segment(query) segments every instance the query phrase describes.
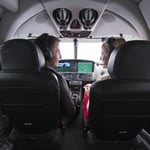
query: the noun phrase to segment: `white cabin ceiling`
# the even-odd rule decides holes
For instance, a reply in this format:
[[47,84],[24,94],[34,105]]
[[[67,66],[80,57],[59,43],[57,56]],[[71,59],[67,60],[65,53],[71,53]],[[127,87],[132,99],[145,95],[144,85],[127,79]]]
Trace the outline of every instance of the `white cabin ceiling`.
[[[150,20],[149,13],[149,9],[147,3],[150,3],[150,0],[128,0],[124,1],[116,0],[75,0],[77,1],[71,0],[34,0],[30,1],[24,0],[8,0],[0,1],[0,14],[2,20],[0,23],[1,28],[3,28],[1,32],[5,37],[5,39],[9,39],[15,37],[28,37],[29,34],[35,36],[36,36],[44,32],[48,32],[50,34],[57,36],[62,36],[60,32],[60,28],[55,21],[52,14],[56,8],[65,8],[69,9],[72,13],[72,19],[79,19],[79,13],[81,9],[87,8],[91,8],[95,9],[98,13],[98,19],[95,23],[90,30],[91,32],[89,36],[95,38],[103,36],[116,35],[121,34],[136,36],[143,39],[149,39]],[[0,34],[0,40],[4,38]],[[66,30],[70,30],[69,26]],[[84,30],[82,27],[80,31]],[[140,11],[141,8],[141,13]]]

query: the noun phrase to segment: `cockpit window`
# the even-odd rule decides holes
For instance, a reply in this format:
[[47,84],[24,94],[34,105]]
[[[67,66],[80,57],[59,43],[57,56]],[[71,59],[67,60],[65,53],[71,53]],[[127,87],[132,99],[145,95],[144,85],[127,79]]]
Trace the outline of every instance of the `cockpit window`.
[[66,42],[62,41],[61,43],[60,41],[60,49],[62,57],[62,59],[74,59],[74,46],[73,41],[70,41]]
[[85,59],[92,60],[98,62],[100,61],[101,47],[102,43],[100,39],[99,41],[95,41],[94,43],[94,41],[90,42],[79,42],[78,49],[78,53],[77,58],[80,59]]
[[[97,40],[91,39],[84,40],[80,39],[79,41],[78,39],[77,48],[77,59],[83,59],[92,60],[98,62],[100,57],[101,49],[101,45],[102,43],[100,39]],[[61,40],[60,45],[61,52],[62,56],[62,59],[73,59],[75,58],[74,54],[75,54],[74,44],[73,42],[73,38],[70,42],[70,40],[66,42],[66,41]]]
[[[102,38],[92,39],[93,38],[86,39],[82,39],[76,39],[77,42],[75,47],[74,41],[76,40],[72,39],[61,39],[60,46],[61,53],[62,55],[62,59],[73,59],[77,58],[78,59],[83,59],[90,60],[101,63],[100,61],[101,47],[102,43]],[[122,36],[127,40],[125,41],[136,40],[141,40],[138,38],[133,36],[125,35],[126,36]],[[76,57],[75,56],[75,54],[77,54]],[[114,37],[116,37],[115,35]]]

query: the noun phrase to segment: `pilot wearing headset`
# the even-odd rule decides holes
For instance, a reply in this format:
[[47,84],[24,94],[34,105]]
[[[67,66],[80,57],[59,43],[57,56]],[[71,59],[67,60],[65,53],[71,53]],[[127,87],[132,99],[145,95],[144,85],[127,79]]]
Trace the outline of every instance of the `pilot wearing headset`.
[[59,60],[61,57],[60,49],[59,48],[59,44],[60,40],[57,38],[53,36],[48,35],[47,33],[44,33],[35,39],[35,43],[42,51],[44,55],[46,62],[46,70],[52,70],[57,76],[60,83],[60,98],[61,100],[60,105],[60,109],[61,115],[63,119],[64,120],[71,121],[75,114],[76,110],[74,103],[71,97],[71,93],[68,87],[68,85],[65,79],[62,75],[57,72],[56,72],[54,68],[56,68],[58,64]]
[[[125,43],[125,39],[122,37],[109,37],[111,38],[107,38],[103,43],[101,49],[102,49],[101,52],[100,60],[102,61],[102,64],[101,64],[103,68],[103,70],[100,76],[97,80],[105,80],[111,78],[108,72],[107,67],[109,58],[113,50],[114,49],[120,45],[124,43]],[[84,116],[87,121],[88,118],[88,110],[89,100],[89,96],[90,88],[91,84],[86,84],[84,87],[85,93],[84,91],[83,106],[83,110]]]

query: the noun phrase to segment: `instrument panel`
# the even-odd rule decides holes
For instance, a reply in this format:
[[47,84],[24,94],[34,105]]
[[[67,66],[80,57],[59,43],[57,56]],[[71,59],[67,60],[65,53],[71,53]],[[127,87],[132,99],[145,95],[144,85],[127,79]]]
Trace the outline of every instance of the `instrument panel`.
[[92,81],[93,79],[94,63],[94,61],[84,60],[68,59],[64,59],[66,60],[60,60],[58,65],[57,68],[57,72],[62,73],[60,74],[64,75],[65,79],[69,81],[71,80],[84,81]]

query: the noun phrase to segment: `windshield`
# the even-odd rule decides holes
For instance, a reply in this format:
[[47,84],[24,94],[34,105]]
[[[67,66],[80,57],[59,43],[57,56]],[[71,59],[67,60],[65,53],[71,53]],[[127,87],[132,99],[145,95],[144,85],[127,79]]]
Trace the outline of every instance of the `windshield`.
[[62,57],[62,59],[74,59],[74,45],[73,41],[70,41],[66,42],[62,41],[61,43],[60,41],[60,49]]
[[[97,62],[101,63],[100,62],[101,48],[102,43],[103,43],[101,39],[102,38],[96,39],[92,39],[92,38],[90,39],[78,39],[77,42],[77,50],[76,48],[77,54],[77,59],[84,59],[91,60]],[[74,39],[62,39],[60,43],[60,48],[62,56],[62,59],[75,59],[75,52]],[[124,37],[126,41],[133,40],[140,40],[136,37],[130,36],[126,36]]]
[[[82,39],[78,40],[77,49],[77,59],[83,59],[92,60],[97,62],[100,61],[101,46],[102,43],[100,39],[96,40],[95,39],[93,40],[94,39],[86,40],[80,40]],[[75,53],[74,50],[74,44],[72,39],[72,41],[68,40],[70,41],[64,41],[60,42],[60,48],[62,56],[62,59],[73,59],[75,58],[74,53]]]
[[78,45],[78,51],[77,58],[80,59],[85,59],[92,60],[97,62],[100,61],[101,47],[102,43],[101,40],[92,40],[90,41],[80,41]]

